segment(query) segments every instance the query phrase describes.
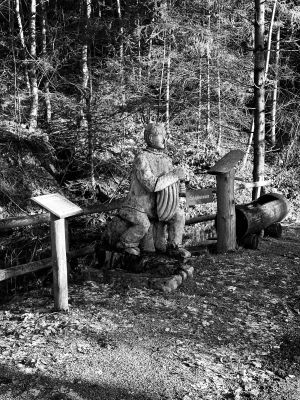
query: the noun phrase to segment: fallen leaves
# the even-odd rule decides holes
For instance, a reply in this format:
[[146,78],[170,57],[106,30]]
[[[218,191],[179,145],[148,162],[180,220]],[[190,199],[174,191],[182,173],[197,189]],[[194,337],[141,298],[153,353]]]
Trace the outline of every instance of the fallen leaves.
[[[180,291],[165,295],[152,290],[131,288],[121,294],[111,286],[93,282],[70,286],[71,311],[67,314],[52,312],[52,299],[40,298],[38,293],[4,307],[0,311],[0,361],[2,365],[9,365],[26,376],[53,376],[58,373],[69,373],[66,369],[92,363],[95,356],[100,354],[102,359],[107,359],[125,343],[138,354],[142,349],[161,366],[162,373],[180,383],[181,393],[176,397],[171,386],[169,398],[177,398],[181,400],[198,400],[200,392],[203,399],[231,399],[238,400],[262,398],[272,400],[272,393],[283,389],[278,388],[278,383],[288,382],[291,387],[296,384],[300,371],[300,334],[295,334],[299,321],[299,267],[288,260],[294,261],[296,257],[291,258],[274,256],[272,246],[279,252],[289,254],[289,249],[284,250],[277,248],[288,244],[269,240],[268,242],[262,241],[263,251],[240,251],[226,255],[207,255],[195,261],[195,281],[182,286]],[[81,400],[80,394],[71,386],[57,385],[46,395],[46,387],[37,385],[24,390],[24,399],[35,398]],[[105,378],[105,369],[100,367],[93,370],[93,379],[98,382]],[[9,377],[0,379],[0,386],[21,387],[21,383],[15,382]],[[79,369],[78,378],[85,372]],[[172,385],[166,381],[165,386]]]

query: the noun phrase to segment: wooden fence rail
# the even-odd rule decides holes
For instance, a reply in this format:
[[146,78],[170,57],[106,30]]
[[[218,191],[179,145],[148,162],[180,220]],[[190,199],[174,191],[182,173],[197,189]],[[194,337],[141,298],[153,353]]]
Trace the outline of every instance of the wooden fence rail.
[[[41,214],[22,216],[9,218],[0,220],[0,232],[9,232],[13,229],[21,227],[39,225],[45,223],[50,223],[50,213],[41,213]],[[124,198],[119,198],[112,201],[108,203],[102,203],[83,208],[81,213],[76,216],[83,215],[87,215],[95,213],[100,213],[114,210],[120,208],[124,202]]]

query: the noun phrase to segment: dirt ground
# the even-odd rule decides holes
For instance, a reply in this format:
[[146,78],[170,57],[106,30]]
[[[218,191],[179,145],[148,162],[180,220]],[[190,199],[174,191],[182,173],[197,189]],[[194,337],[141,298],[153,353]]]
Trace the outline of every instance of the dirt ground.
[[50,289],[40,289],[15,297],[8,303],[2,304],[0,310],[0,400],[7,400],[103,400],[195,400],[199,399],[216,400],[223,399],[300,400],[300,226],[285,224],[282,239],[262,238],[258,250],[239,249],[235,252],[223,255],[206,254],[193,258],[194,279],[186,282],[175,292],[166,294],[148,289],[125,288],[121,289],[98,281],[69,283],[70,313],[53,312],[53,299]]

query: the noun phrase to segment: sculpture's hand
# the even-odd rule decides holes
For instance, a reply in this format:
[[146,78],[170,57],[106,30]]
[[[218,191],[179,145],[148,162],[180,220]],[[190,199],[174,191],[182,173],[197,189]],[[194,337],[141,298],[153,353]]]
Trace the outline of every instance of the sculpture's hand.
[[186,211],[187,210],[186,197],[179,197],[179,208]]
[[186,174],[185,169],[181,167],[176,167],[173,171],[177,176],[179,180],[185,180]]

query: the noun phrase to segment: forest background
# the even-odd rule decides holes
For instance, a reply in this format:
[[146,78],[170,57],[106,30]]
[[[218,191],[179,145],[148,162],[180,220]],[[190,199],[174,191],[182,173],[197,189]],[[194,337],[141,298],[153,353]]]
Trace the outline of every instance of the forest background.
[[[190,188],[213,186],[213,179],[204,172],[231,149],[245,150],[245,157],[238,170],[238,175],[244,179],[272,181],[266,191],[275,190],[285,195],[292,205],[290,218],[296,220],[299,206],[299,80],[300,8],[295,1],[263,1],[135,0],[48,0],[2,0],[0,5],[1,33],[0,61],[1,65],[1,101],[0,144],[1,148],[0,217],[5,218],[38,212],[29,199],[33,196],[58,191],[81,205],[123,196],[127,189],[131,163],[137,149],[143,146],[142,128],[150,121],[164,122],[169,134],[168,150],[176,164],[186,165],[190,172]],[[237,191],[237,202],[251,201],[251,193]],[[85,219],[85,224],[105,223],[106,215]],[[13,266],[18,256],[7,256],[5,245],[0,249]]]

